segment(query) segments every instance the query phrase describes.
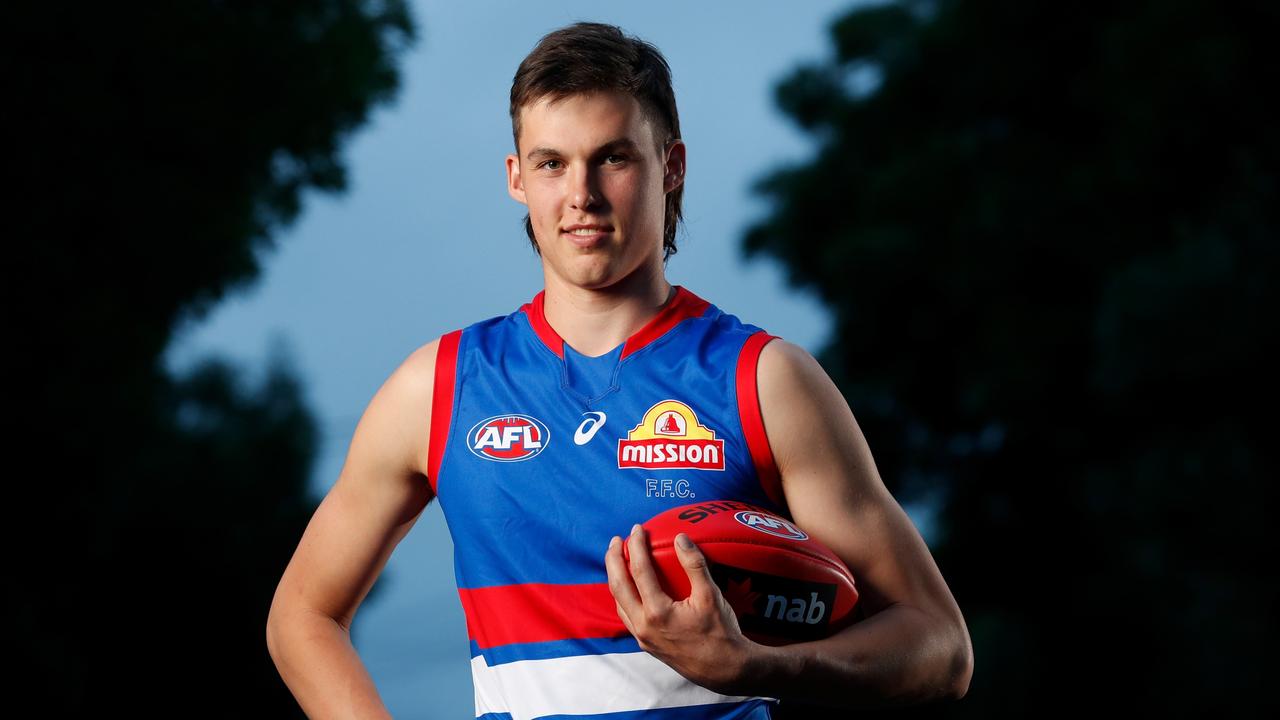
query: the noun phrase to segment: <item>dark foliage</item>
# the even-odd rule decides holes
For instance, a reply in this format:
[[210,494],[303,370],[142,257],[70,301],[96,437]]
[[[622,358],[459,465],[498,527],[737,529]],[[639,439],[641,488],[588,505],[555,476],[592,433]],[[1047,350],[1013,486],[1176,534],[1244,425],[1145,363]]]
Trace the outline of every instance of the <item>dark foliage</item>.
[[90,716],[114,709],[133,717],[280,717],[302,715],[266,654],[265,622],[273,590],[314,508],[305,486],[317,440],[316,425],[285,359],[274,360],[260,386],[245,388],[238,369],[213,359],[183,378],[170,377],[160,361],[178,323],[200,318],[222,297],[253,282],[275,232],[297,218],[304,189],[343,190],[345,181],[339,146],[398,85],[394,59],[416,32],[402,1],[312,0],[306,2],[28,3],[6,5],[2,35],[9,81],[3,115],[9,134],[6,286],[17,348],[14,457],[8,528],[16,684],[43,716]]
[[818,141],[814,160],[769,174],[757,186],[774,208],[745,238],[746,250],[781,258],[795,284],[815,289],[835,314],[835,334],[820,358],[844,391],[871,444],[886,483],[901,501],[937,501],[942,513],[932,549],[968,621],[975,644],[975,675],[961,702],[907,713],[925,717],[1028,716],[1110,710],[1179,716],[1278,710],[1267,679],[1280,601],[1267,518],[1274,507],[1275,447],[1263,419],[1271,407],[1280,257],[1280,120],[1272,105],[1280,82],[1280,6],[1266,2],[1155,1],[1058,3],[976,0],[891,4],[853,11],[833,25],[834,59],[796,70],[777,90],[779,106]]

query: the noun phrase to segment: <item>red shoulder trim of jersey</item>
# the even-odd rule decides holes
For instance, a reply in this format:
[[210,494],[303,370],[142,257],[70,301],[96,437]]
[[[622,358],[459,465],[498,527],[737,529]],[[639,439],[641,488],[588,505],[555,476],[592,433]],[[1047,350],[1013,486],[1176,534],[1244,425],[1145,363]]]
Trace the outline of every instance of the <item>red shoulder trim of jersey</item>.
[[445,450],[452,420],[458,346],[462,330],[456,330],[441,337],[438,347],[435,365],[432,403],[428,461],[428,480],[433,493],[438,494],[438,473]]
[[740,351],[736,368],[737,400],[741,423],[750,453],[763,489],[768,497],[780,508],[786,510],[785,498],[782,492],[780,478],[765,430],[759,403],[757,376],[758,358],[764,346],[776,337],[761,330],[749,337]]
[[685,319],[700,317],[709,307],[710,303],[681,286],[676,286],[676,296],[652,319],[626,341],[619,360],[624,359],[659,338]]
[[525,313],[535,333],[550,350],[563,360],[564,356],[563,348],[564,341],[546,320],[544,312],[544,304],[545,290],[539,292],[532,301],[521,306],[520,311]]

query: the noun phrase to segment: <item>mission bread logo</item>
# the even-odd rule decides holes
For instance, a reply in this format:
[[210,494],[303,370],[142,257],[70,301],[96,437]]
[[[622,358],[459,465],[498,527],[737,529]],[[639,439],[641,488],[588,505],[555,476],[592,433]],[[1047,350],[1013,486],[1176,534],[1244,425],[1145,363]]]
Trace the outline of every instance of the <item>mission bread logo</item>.
[[700,424],[695,413],[687,404],[674,400],[665,400],[652,406],[638,425],[627,433],[627,439],[618,439],[618,468],[725,470],[723,440],[715,438],[715,432]]

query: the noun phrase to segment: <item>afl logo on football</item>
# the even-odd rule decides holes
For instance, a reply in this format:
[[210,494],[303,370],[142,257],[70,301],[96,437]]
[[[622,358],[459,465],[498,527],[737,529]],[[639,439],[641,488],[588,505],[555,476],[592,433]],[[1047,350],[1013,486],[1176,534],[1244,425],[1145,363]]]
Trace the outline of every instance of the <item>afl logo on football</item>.
[[513,414],[490,417],[481,421],[472,427],[468,433],[467,444],[472,453],[484,459],[501,462],[513,462],[526,460],[539,454],[549,443],[549,431],[544,423],[530,416]]
[[809,536],[790,522],[774,516],[755,511],[743,511],[735,514],[735,520],[748,527],[768,534],[787,539],[800,541],[807,540]]

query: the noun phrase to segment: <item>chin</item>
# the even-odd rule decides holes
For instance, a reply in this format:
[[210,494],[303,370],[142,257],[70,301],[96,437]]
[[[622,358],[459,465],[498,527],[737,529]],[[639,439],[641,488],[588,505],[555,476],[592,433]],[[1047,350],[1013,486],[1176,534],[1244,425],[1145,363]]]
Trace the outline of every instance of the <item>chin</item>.
[[566,268],[563,277],[574,285],[589,289],[598,289],[608,287],[620,279],[616,269],[610,263],[602,263],[598,261],[591,262],[575,263]]
[[586,276],[573,277],[570,280],[572,284],[579,287],[590,290],[601,290],[610,287],[616,283],[617,279],[611,276],[590,275]]

